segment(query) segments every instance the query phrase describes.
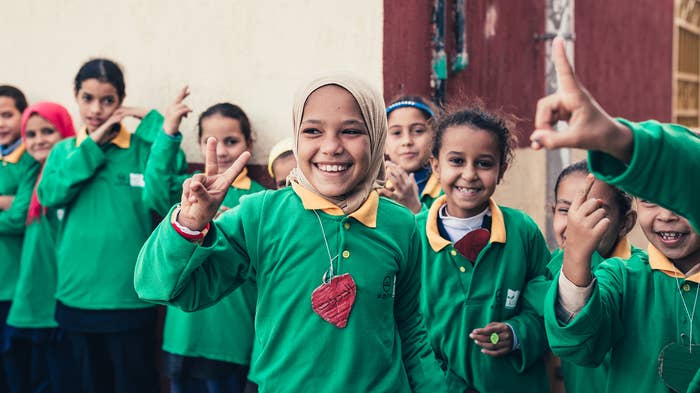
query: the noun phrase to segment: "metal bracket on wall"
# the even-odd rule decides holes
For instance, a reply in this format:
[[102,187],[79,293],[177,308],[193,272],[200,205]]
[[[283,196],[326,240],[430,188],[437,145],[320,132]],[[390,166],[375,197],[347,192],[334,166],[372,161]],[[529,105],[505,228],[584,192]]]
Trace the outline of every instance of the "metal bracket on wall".
[[533,39],[536,41],[549,41],[554,39],[555,37],[560,36],[566,40],[571,41],[575,40],[575,35],[573,34],[561,34],[549,32],[547,33],[541,34],[537,33],[533,35]]

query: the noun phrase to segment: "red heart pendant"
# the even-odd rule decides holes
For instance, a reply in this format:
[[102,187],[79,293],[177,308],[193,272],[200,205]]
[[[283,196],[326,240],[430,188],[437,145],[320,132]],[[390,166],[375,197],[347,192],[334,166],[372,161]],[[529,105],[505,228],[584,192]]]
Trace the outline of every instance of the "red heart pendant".
[[356,285],[352,277],[348,273],[338,276],[332,277],[329,283],[324,283],[315,289],[312,294],[312,308],[322,319],[340,328],[344,328],[347,324],[356,296]]
[[480,228],[470,232],[454,244],[454,247],[465,257],[470,261],[474,263],[482,249],[487,245],[490,238],[490,232],[486,229]]

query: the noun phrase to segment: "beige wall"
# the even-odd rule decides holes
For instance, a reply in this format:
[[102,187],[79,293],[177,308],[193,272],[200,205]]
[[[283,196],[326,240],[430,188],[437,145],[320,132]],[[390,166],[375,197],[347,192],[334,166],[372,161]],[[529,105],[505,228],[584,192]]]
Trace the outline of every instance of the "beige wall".
[[373,0],[342,1],[338,0],[253,1],[233,0],[200,1],[130,0],[103,2],[83,0],[25,0],[3,4],[0,34],[3,38],[3,59],[0,68],[0,83],[10,83],[24,90],[30,101],[51,100],[61,102],[70,109],[76,125],[80,124],[72,94],[72,81],[81,64],[92,57],[105,56],[118,61],[124,68],[127,81],[127,105],[149,106],[163,110],[182,85],[188,83],[193,93],[188,101],[195,113],[184,122],[185,146],[190,160],[199,161],[195,127],[197,115],[214,103],[228,101],[239,104],[250,116],[257,139],[254,151],[254,163],[264,163],[271,144],[291,132],[291,109],[294,92],[300,85],[326,72],[349,71],[361,75],[377,88],[382,87],[382,42],[383,2]]

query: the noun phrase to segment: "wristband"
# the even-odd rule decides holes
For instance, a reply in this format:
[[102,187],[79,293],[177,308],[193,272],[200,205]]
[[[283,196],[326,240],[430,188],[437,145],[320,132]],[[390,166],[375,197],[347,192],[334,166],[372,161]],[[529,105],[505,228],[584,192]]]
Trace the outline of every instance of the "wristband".
[[171,223],[173,227],[178,234],[185,239],[189,241],[198,241],[204,239],[210,228],[210,222],[201,231],[193,230],[181,224],[177,221],[180,211],[179,207],[171,216]]

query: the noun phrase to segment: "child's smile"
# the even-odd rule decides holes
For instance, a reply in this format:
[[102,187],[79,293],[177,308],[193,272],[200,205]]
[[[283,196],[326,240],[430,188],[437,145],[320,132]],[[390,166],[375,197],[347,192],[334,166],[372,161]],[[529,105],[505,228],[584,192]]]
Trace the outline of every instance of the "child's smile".
[[488,205],[489,199],[494,192],[502,174],[500,160],[500,153],[496,137],[491,132],[466,126],[455,126],[446,128],[442,137],[442,145],[438,159],[432,159],[433,170],[438,176],[446,196],[448,213],[454,217],[466,218],[474,216],[482,212]]
[[299,167],[311,185],[321,194],[330,197],[340,197],[350,193],[367,175],[370,165],[370,152],[369,135],[359,107],[353,96],[346,89],[333,85],[327,85],[318,89],[308,97],[304,109],[298,143],[298,151]]
[[650,243],[675,264],[681,271],[685,272],[700,262],[700,236],[695,232],[686,219],[658,205],[644,201],[640,201],[638,215],[640,225]]

